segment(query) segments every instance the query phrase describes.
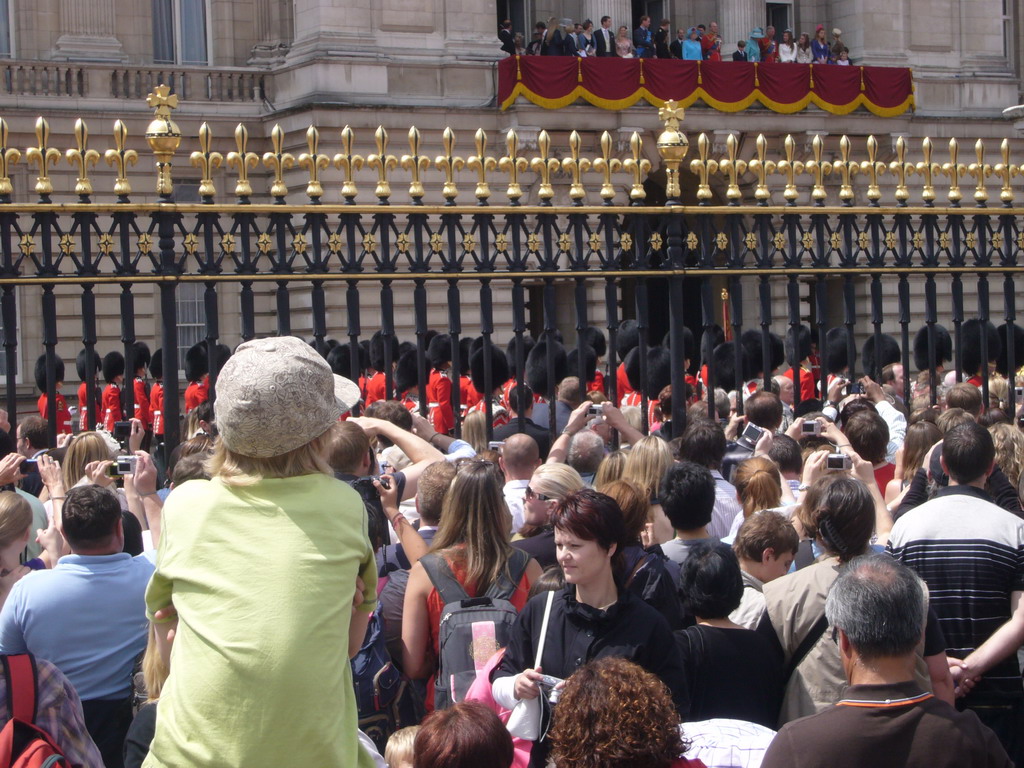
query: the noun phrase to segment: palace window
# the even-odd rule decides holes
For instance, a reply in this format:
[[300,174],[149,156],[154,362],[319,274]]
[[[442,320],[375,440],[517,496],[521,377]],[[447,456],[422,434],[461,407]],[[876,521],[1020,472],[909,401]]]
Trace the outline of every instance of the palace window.
[[208,44],[208,0],[152,0],[153,12],[153,46],[155,63],[190,65],[209,65]]
[[11,9],[9,0],[0,0],[0,57],[5,58],[10,58],[13,54],[12,27]]

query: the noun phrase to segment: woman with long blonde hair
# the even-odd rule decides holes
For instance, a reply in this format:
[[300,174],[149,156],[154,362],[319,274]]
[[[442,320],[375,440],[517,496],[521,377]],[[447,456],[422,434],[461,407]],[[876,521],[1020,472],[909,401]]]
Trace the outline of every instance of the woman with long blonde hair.
[[[481,596],[504,575],[517,585],[509,600],[518,611],[525,605],[531,584],[542,575],[542,567],[523,553],[517,553],[509,543],[511,518],[502,493],[503,477],[494,463],[470,459],[462,464],[444,498],[440,523],[429,553],[411,568],[404,601],[402,627],[403,669],[411,678],[422,679],[434,674],[439,651],[439,628],[444,602],[431,577],[430,570],[452,575],[469,597]],[[428,686],[427,707],[433,710],[435,686]]]
[[643,543],[647,546],[671,540],[675,534],[671,523],[666,516],[657,498],[659,487],[667,469],[672,465],[674,460],[667,442],[657,436],[649,435],[638,441],[629,451],[621,478],[635,483],[645,494],[649,500],[648,521],[652,529]]

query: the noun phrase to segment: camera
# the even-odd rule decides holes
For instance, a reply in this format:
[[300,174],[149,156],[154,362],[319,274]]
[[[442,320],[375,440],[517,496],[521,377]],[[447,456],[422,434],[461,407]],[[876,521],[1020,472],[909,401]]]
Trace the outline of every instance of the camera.
[[1024,400],[1024,387],[1015,387],[1015,400],[1020,401]]
[[36,459],[25,459],[20,465],[20,470],[23,475],[26,475],[38,473],[38,463]]
[[748,423],[745,427],[741,435],[740,439],[749,444],[752,449],[764,433],[764,429],[752,423]]
[[588,409],[588,415],[594,417],[599,417],[603,415],[603,408],[598,404],[591,404]]
[[390,475],[382,474],[377,478],[382,488],[387,489],[391,489],[391,479]]
[[120,442],[126,441],[129,437],[131,433],[131,421],[119,421],[114,423],[113,437]]
[[488,445],[488,449],[500,452],[504,445],[504,441],[489,441]]
[[801,435],[806,436],[820,436],[822,432],[822,425],[816,420],[809,420],[803,422],[801,426]]
[[131,475],[135,473],[138,457],[134,456],[117,456],[107,471],[108,476],[113,477],[119,477],[125,475]]
[[852,461],[848,455],[839,451],[838,453],[829,453],[826,459],[825,469],[829,471],[847,471],[852,468]]
[[552,704],[556,704],[560,697],[561,691],[555,687],[564,680],[547,675],[543,675],[538,682],[538,684],[547,697],[548,701]]
[[849,394],[864,394],[865,392],[863,384],[859,382],[852,382],[849,387]]

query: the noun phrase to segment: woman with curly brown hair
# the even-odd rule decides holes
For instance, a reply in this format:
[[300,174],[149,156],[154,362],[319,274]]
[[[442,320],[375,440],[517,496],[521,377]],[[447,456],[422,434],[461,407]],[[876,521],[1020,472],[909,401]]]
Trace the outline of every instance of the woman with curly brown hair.
[[690,747],[683,739],[679,726],[677,713],[666,685],[654,675],[626,659],[610,657],[596,660],[583,666],[567,680],[555,709],[549,738],[556,768],[675,768],[704,766],[699,760],[689,760],[681,755]]

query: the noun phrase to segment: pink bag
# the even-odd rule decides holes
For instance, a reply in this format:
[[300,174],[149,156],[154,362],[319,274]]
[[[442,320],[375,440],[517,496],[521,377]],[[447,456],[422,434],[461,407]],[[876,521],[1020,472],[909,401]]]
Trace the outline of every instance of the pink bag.
[[[475,701],[485,704],[497,714],[503,723],[507,723],[512,710],[506,709],[496,702],[491,692],[490,674],[500,663],[503,657],[504,648],[495,653],[478,673],[465,698],[468,701]],[[513,737],[514,757],[511,768],[528,768],[532,747],[532,742]]]

